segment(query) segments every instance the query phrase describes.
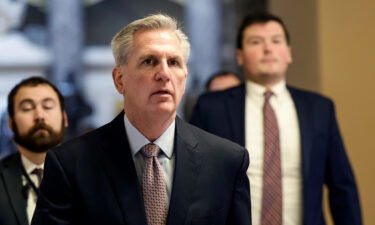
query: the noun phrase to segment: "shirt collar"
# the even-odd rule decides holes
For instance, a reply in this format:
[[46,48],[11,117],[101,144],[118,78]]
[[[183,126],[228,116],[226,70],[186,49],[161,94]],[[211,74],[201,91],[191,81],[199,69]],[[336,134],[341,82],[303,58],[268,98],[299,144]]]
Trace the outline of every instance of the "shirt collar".
[[[133,159],[139,151],[140,151],[142,147],[150,142],[142,133],[137,130],[129,120],[126,115],[125,113],[124,115],[124,119],[125,129],[128,139],[131,150],[132,155]],[[174,145],[175,127],[175,120],[173,120],[173,121],[169,126],[165,132],[156,140],[153,143],[159,146],[162,151],[169,159],[172,157]]]
[[27,174],[31,174],[31,173],[35,168],[39,168],[44,169],[44,163],[43,163],[39,165],[34,164],[34,163],[21,154],[21,161],[24,167]]
[[[250,97],[261,98],[263,99],[264,94],[267,89],[263,86],[252,81],[248,80],[246,82],[246,95],[248,95]],[[272,92],[274,93],[275,97],[281,96],[287,93],[286,82],[287,81],[283,80],[278,83],[274,85],[271,89]]]

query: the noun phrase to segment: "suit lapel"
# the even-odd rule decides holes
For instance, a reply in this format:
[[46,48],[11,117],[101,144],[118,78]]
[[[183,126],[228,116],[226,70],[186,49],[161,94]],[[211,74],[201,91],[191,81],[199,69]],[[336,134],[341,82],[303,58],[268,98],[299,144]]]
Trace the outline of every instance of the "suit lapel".
[[297,112],[299,124],[301,140],[302,167],[304,183],[308,176],[310,168],[310,162],[312,150],[311,151],[312,141],[312,137],[311,128],[314,126],[311,124],[311,120],[310,116],[311,111],[307,101],[301,94],[298,90],[288,87],[295,104]]
[[145,214],[143,199],[141,195],[141,188],[137,176],[129,145],[125,131],[124,120],[124,113],[120,113],[116,118],[103,129],[101,134],[102,140],[102,151],[100,152],[100,156],[103,160],[104,167],[110,180],[114,187],[121,210],[122,209],[126,223],[130,225],[147,225]]
[[190,203],[191,194],[192,194],[195,188],[196,179],[198,175],[201,157],[197,149],[198,144],[190,130],[185,123],[178,118],[176,118],[176,130],[174,151],[176,159],[175,165],[173,185],[168,216],[167,224],[185,224],[185,220],[187,216],[188,207]]
[[26,209],[26,201],[22,193],[22,189],[21,162],[20,155],[16,154],[13,158],[8,165],[4,166],[3,174],[6,187],[11,203],[12,208],[15,213],[17,220],[20,225],[27,225],[28,223]]
[[233,135],[231,140],[243,146],[245,146],[245,85],[243,84],[231,92],[230,92],[226,101],[227,108],[229,112],[229,118],[228,118],[231,129]]

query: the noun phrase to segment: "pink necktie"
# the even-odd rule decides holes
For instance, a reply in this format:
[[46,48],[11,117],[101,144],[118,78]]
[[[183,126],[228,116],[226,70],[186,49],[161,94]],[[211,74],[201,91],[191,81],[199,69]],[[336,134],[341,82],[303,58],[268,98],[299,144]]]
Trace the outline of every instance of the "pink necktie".
[[158,161],[157,157],[161,149],[156,145],[151,143],[146,145],[142,149],[143,153],[145,157],[145,162],[142,181],[143,191],[143,195],[148,225],[162,225],[166,224],[167,212],[168,211],[166,187],[162,169]]
[[261,223],[263,225],[282,225],[282,193],[281,170],[280,149],[279,130],[275,113],[269,101],[273,93],[269,91],[264,93],[265,100],[263,108],[264,124],[264,153],[263,176],[263,193],[262,200]]

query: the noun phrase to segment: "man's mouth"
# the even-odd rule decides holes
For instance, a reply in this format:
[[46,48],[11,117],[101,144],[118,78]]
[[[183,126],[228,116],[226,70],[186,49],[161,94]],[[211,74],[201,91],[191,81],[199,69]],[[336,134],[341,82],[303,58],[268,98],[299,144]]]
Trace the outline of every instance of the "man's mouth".
[[276,59],[272,58],[266,58],[261,61],[264,63],[271,63],[276,62]]
[[41,133],[51,133],[51,129],[46,125],[44,124],[41,124],[37,125],[31,129],[30,133],[34,134]]
[[34,133],[41,132],[45,131],[43,132],[49,132],[49,130],[45,128],[39,128],[35,130]]
[[160,90],[155,92],[154,91],[153,95],[172,95],[171,92],[170,92],[167,90]]

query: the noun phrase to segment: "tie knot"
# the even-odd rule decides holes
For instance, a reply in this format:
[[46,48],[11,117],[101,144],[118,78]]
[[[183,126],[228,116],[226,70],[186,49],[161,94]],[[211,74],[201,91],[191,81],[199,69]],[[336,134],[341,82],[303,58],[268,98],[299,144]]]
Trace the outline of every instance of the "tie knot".
[[40,184],[43,177],[43,169],[39,168],[36,168],[30,173],[36,175],[38,180],[38,182],[37,186],[38,188]]
[[142,151],[145,156],[149,158],[152,157],[157,157],[160,151],[160,150],[159,146],[156,145],[152,143],[148,144],[144,146],[143,145]]
[[268,90],[264,93],[265,101],[268,101],[273,94],[273,92],[269,90]]
[[39,176],[37,177],[42,177],[43,175],[43,169],[39,168],[35,168],[31,173],[32,174]]

